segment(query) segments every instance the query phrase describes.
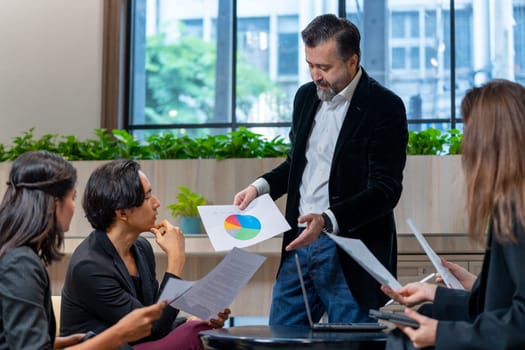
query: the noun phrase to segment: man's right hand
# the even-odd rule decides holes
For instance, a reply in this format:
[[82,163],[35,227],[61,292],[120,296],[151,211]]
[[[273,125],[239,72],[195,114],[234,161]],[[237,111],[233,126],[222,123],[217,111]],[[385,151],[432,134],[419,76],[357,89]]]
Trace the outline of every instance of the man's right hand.
[[257,197],[257,190],[254,185],[249,185],[249,186],[239,192],[235,195],[233,204],[238,205],[240,210],[244,210],[249,204],[249,203]]

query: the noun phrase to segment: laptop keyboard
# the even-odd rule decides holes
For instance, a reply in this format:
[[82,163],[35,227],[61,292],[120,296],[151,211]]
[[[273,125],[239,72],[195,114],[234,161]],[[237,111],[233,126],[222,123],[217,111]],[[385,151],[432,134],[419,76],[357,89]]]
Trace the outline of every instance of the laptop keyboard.
[[385,326],[378,323],[317,323],[313,325],[313,330],[380,330],[385,328]]

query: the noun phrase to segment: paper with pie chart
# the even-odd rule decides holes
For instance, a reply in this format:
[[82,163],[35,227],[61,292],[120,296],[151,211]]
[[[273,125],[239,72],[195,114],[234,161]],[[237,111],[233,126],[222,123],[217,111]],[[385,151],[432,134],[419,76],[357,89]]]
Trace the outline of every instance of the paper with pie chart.
[[246,209],[241,211],[238,206],[232,205],[212,205],[198,206],[198,210],[202,220],[205,229],[215,250],[220,251],[230,250],[234,247],[242,248],[256,244],[275,236],[290,229],[289,225],[277,206],[267,193],[253,200]]

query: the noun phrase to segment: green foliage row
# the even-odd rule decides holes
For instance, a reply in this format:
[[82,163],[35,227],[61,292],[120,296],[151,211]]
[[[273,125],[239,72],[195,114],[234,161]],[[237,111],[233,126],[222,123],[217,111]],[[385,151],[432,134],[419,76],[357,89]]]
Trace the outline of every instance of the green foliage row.
[[[269,141],[261,135],[242,128],[223,135],[210,135],[201,138],[177,137],[170,133],[152,134],[143,141],[137,140],[125,130],[114,130],[110,132],[104,129],[95,129],[96,139],[79,140],[74,136],[61,136],[57,134],[46,134],[39,138],[34,137],[34,128],[13,139],[13,143],[10,147],[0,144],[0,161],[8,161],[16,159],[22,153],[32,150],[46,150],[60,154],[69,160],[103,160],[125,158],[140,160],[155,159],[210,159],[284,157],[290,148],[288,143],[280,136]],[[418,132],[410,130],[407,150],[408,155],[430,155],[459,154],[462,136],[459,130],[453,129],[447,132],[442,132],[437,129],[428,129]]]
[[268,141],[261,135],[242,128],[224,135],[210,135],[201,138],[177,137],[170,133],[152,134],[143,141],[138,140],[126,131],[115,129],[110,132],[104,129],[95,129],[95,139],[80,140],[74,136],[61,136],[57,134],[46,134],[39,138],[34,137],[34,128],[13,139],[13,144],[10,148],[0,144],[0,161],[8,161],[16,159],[22,153],[33,150],[46,150],[60,154],[69,160],[105,160],[121,158],[140,160],[171,159],[209,159],[282,157],[286,155],[290,147],[281,136]]

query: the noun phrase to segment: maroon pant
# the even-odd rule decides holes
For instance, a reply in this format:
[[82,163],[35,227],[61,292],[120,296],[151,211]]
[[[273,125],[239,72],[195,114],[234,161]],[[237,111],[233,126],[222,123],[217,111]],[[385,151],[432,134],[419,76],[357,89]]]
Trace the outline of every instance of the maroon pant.
[[203,346],[198,335],[199,332],[210,329],[209,325],[205,322],[201,321],[189,321],[177,327],[164,337],[158,340],[143,343],[133,346],[133,350],[199,350],[203,349]]

